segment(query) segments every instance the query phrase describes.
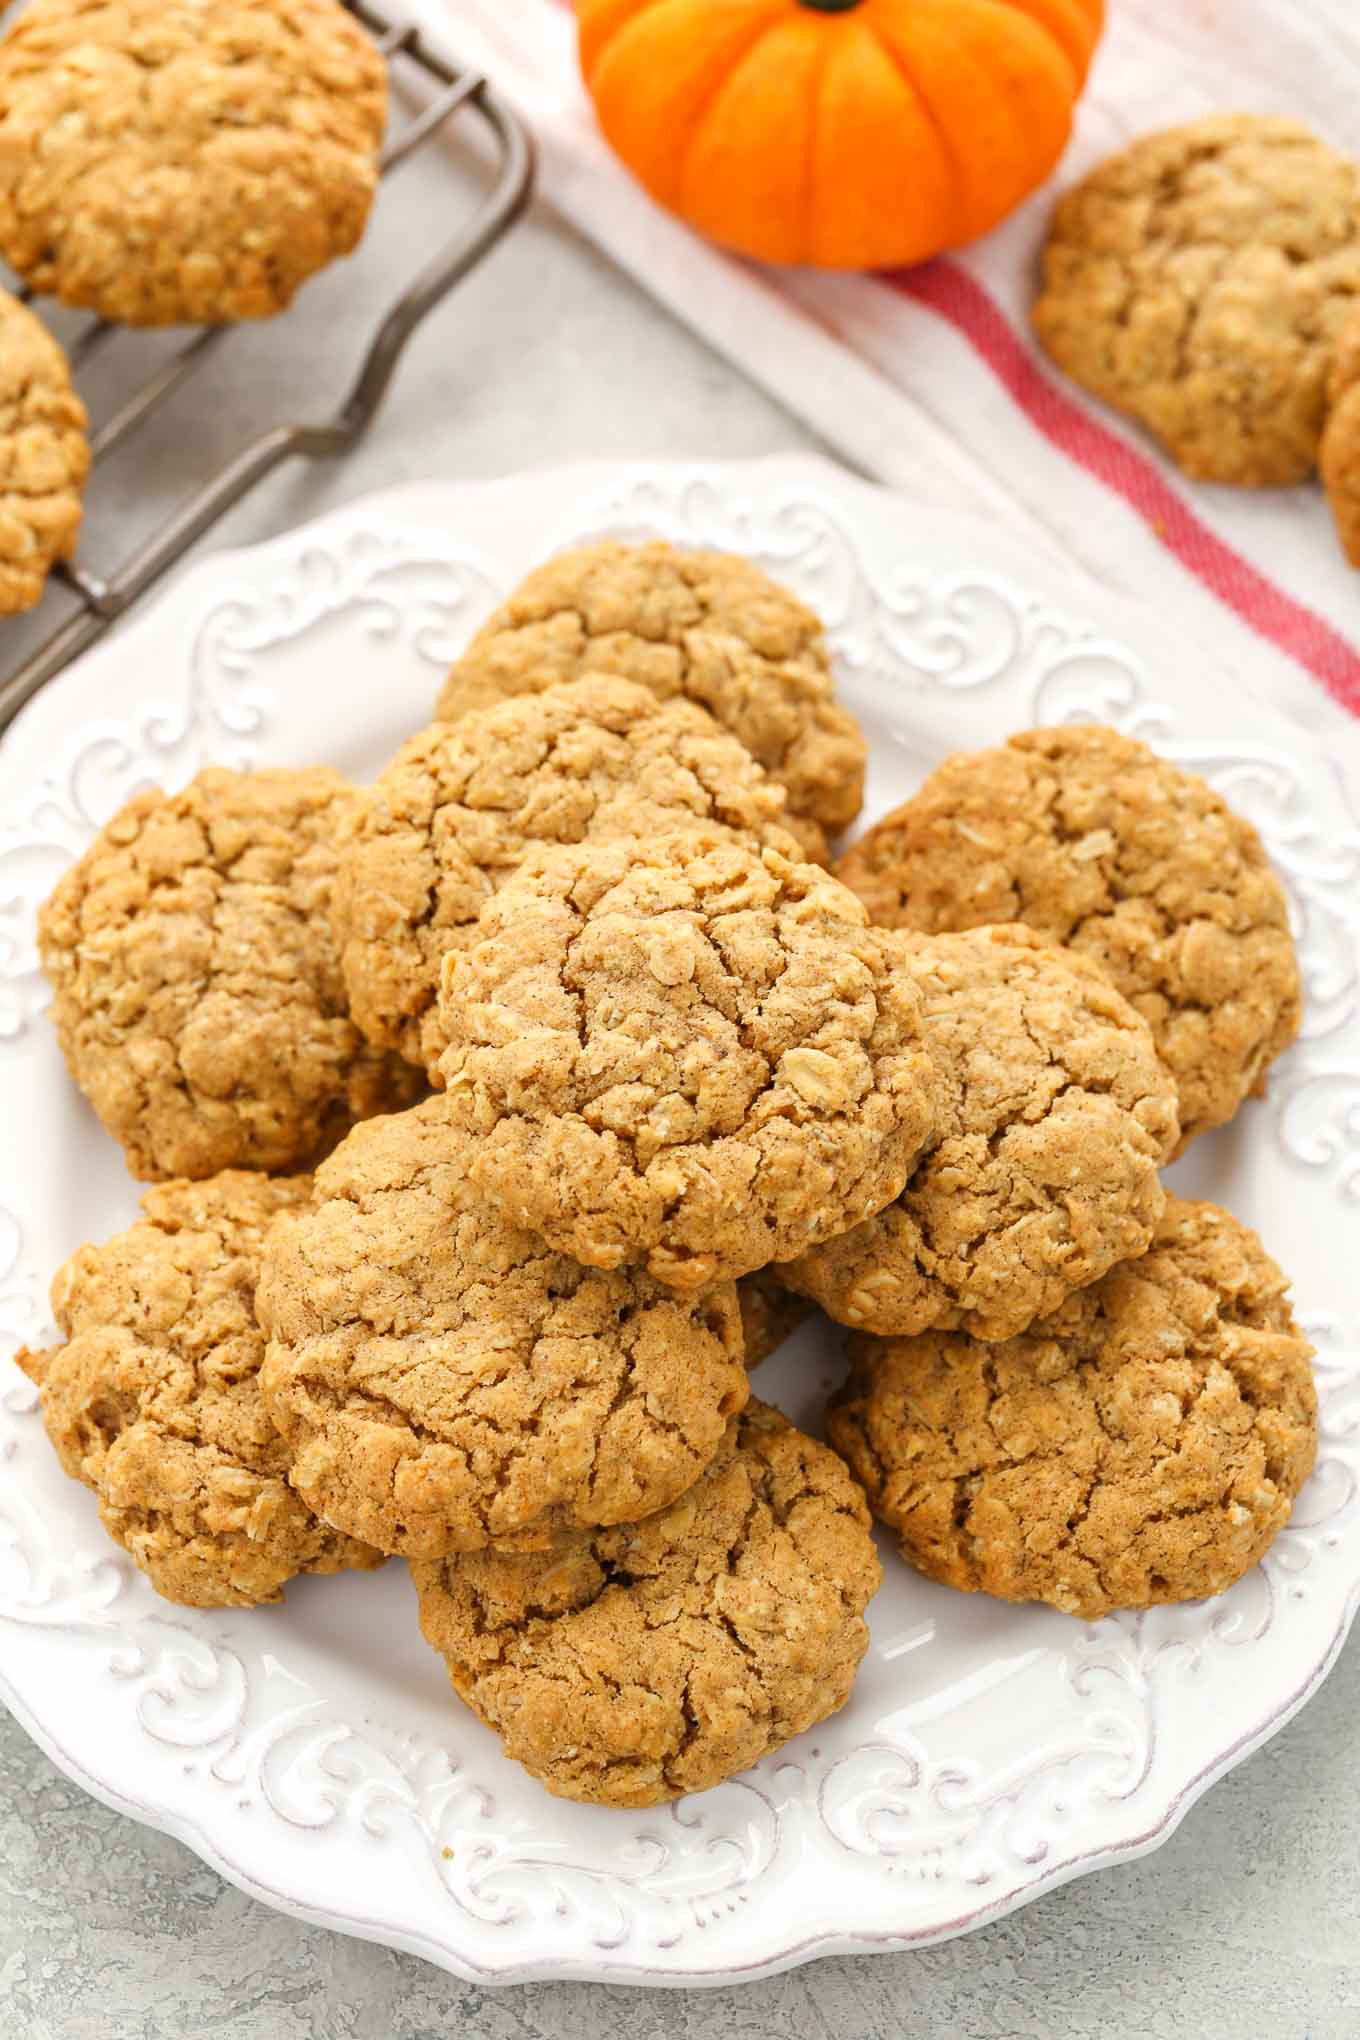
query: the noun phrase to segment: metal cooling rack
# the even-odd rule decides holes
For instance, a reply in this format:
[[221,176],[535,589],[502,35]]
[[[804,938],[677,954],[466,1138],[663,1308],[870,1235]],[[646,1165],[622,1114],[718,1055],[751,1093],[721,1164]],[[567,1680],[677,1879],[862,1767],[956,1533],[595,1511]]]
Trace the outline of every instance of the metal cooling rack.
[[[381,159],[384,176],[413,154],[460,108],[478,116],[495,148],[493,184],[455,238],[443,248],[388,310],[374,334],[349,394],[333,416],[320,422],[276,425],[242,450],[117,567],[102,575],[78,565],[59,565],[52,575],[77,596],[80,605],[19,668],[0,680],[0,732],[32,695],[105,632],[188,548],[265,476],[289,458],[330,459],[345,453],[369,427],[379,407],[407,341],[422,320],[501,238],[523,210],[532,189],[535,156],[527,131],[481,75],[446,63],[413,26],[401,26],[362,0],[344,0],[349,10],[368,30],[393,68],[394,84],[401,65],[437,89],[405,126],[389,137]],[[161,363],[90,437],[96,467],[230,338],[232,327],[202,329]],[[67,350],[74,369],[89,361],[118,328],[98,319],[90,321]]]

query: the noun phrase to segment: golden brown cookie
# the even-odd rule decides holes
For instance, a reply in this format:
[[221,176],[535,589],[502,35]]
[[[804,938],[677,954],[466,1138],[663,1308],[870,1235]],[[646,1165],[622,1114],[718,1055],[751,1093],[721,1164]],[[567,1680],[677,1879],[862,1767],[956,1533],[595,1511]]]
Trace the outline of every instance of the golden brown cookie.
[[1314,472],[1324,420],[1326,371],[1337,332],[1360,291],[1360,167],[1293,120],[1262,114],[1217,114],[1141,140],[1104,162],[1059,202],[1044,257],[1044,288],[1032,314],[1037,335],[1056,363],[1084,387],[1147,426],[1193,478],[1251,486],[1297,483]]
[[95,1490],[104,1527],[167,1599],[198,1607],[247,1606],[281,1600],[284,1584],[295,1575],[378,1566],[382,1555],[333,1531],[310,1512],[288,1484],[289,1453],[264,1412],[257,1380],[265,1346],[253,1310],[263,1237],[274,1215],[305,1205],[311,1184],[231,1171],[204,1183],[173,1182],[147,1192],[139,1220],[103,1246],[84,1245],[63,1267],[53,1285],[53,1310],[67,1343],[46,1352],[19,1354],[19,1363],[41,1389],[45,1427],[67,1473]]
[[424,1635],[445,1660],[456,1691],[503,1740],[508,1754],[558,1796],[622,1807],[650,1805],[711,1786],[752,1764],[844,1705],[869,1638],[862,1614],[882,1578],[862,1497],[834,1453],[793,1429],[778,1412],[752,1401],[701,1481],[674,1505],[640,1524],[581,1534],[547,1555],[482,1554],[413,1566]]
[[387,1551],[424,1559],[485,1548],[538,1549],[579,1528],[629,1521],[669,1504],[701,1476],[747,1396],[739,1309],[730,1283],[684,1300],[640,1274],[585,1269],[501,1220],[472,1187],[474,1141],[452,1123],[447,1099],[434,1097],[411,1111],[358,1126],[317,1172],[315,1204],[280,1221],[268,1245],[257,1310],[271,1341],[262,1379],[266,1407],[293,1450],[292,1484],[326,1521]]
[[130,325],[205,324],[269,316],[281,310],[310,275],[359,243],[373,198],[386,110],[386,68],[371,39],[335,0],[32,0],[0,40],[0,252],[36,290]]
[[485,910],[476,947],[445,959],[440,1016],[450,1044],[441,1068],[451,1096],[481,1140],[472,1166],[476,1184],[514,1220],[591,1266],[645,1265],[660,1281],[689,1290],[769,1265],[870,1216],[898,1193],[931,1128],[933,1075],[920,1038],[920,991],[888,962],[888,947],[856,900],[821,869],[699,829],[652,840],[534,852]]
[[783,1283],[772,1268],[743,1276],[737,1284],[746,1366],[752,1369],[772,1355],[812,1314],[814,1306]]
[[842,1323],[889,1337],[957,1327],[989,1341],[1011,1338],[1118,1262],[1146,1251],[1165,1200],[1157,1172],[1179,1140],[1175,1083],[1158,1055],[1149,1029],[1092,961],[1048,945],[1029,928],[1012,924],[929,938],[898,936],[900,963],[923,995],[924,1038],[939,1079],[936,1134],[897,1201],[853,1230],[821,1244],[778,1272]]
[[1356,304],[1342,327],[1332,358],[1327,383],[1328,412],[1320,452],[1320,472],[1342,548],[1350,565],[1360,567],[1360,302]]
[[0,615],[25,612],[40,601],[52,564],[74,556],[82,519],[82,492],[90,464],[86,410],[71,386],[69,367],[62,349],[24,304],[0,289]]
[[609,672],[646,686],[662,700],[686,695],[730,729],[787,793],[792,816],[813,826],[802,837],[806,854],[819,858],[821,830],[834,834],[855,818],[862,804],[866,749],[855,719],[836,702],[823,628],[815,614],[746,559],[724,553],[679,550],[667,544],[605,542],[568,551],[532,572],[482,629],[450,675],[438,702],[437,715],[450,720],[491,702],[597,672]]
[[1109,728],[1086,725],[1025,731],[997,750],[954,755],[840,861],[837,875],[863,898],[875,922],[937,933],[1017,920],[1094,960],[1151,1027],[1158,1050],[1177,1080],[1182,1143],[1230,1118],[1297,1034],[1301,1013],[1300,979],[1284,894],[1255,830],[1202,780]]
[[483,906],[535,843],[598,841],[629,833],[649,835],[678,821],[709,822],[794,852],[783,792],[705,711],[681,699],[661,705],[644,689],[615,677],[599,675],[527,698],[510,700],[470,715],[458,724],[437,723],[410,739],[373,787],[343,867],[335,917],[353,1013],[370,1040],[436,1072],[444,1044],[435,1007],[441,961],[452,948],[471,942]]
[[180,794],[145,791],[126,805],[61,881],[39,914],[39,952],[54,990],[53,1016],[71,1072],[141,1178],[205,1177],[234,1164],[279,1171],[310,1161],[353,1121],[419,1096],[421,1085],[404,1063],[370,1049],[349,1017],[329,915],[337,868],[337,836],[356,796],[339,774],[323,769],[244,773],[206,769]]
[[1316,1403],[1308,1345],[1290,1313],[1285,1280],[1254,1234],[1218,1207],[1171,1199],[1147,1256],[1120,1265],[1024,1336],[996,1345],[941,1331],[899,1341],[853,1340],[852,1373],[828,1410],[828,1432],[914,1567],[947,1585],[1017,1601],[1043,1601],[1089,1620],[1108,1612],[1221,1593],[1257,1562],[1286,1521],[1316,1456]]

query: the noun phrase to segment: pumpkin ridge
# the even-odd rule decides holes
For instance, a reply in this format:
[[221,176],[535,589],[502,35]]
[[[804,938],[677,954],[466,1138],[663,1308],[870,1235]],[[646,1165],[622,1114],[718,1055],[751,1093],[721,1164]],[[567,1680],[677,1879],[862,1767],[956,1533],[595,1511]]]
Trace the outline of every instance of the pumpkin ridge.
[[955,212],[957,218],[959,192],[961,188],[961,172],[957,153],[936,112],[907,60],[878,22],[871,20],[868,24],[886,57],[914,98],[939,147],[941,154],[953,181]]
[[749,41],[743,44],[709,97],[696,114],[680,167],[678,187],[681,192],[685,191],[691,163],[702,139],[707,123],[735,76],[759,46],[781,23],[778,18],[765,18],[756,28]]
[[825,111],[825,87],[834,47],[832,40],[827,37],[819,54],[813,89],[813,96],[801,182],[801,238],[805,259],[812,249],[815,220],[815,194],[822,121]]
[[1036,16],[1027,0],[993,0],[995,4],[1027,20],[1042,33],[1060,52],[1072,66],[1074,95],[1079,91],[1090,66],[1091,57],[1098,42],[1100,30],[1098,26],[1089,38],[1089,45],[1084,54],[1079,56],[1048,22]]

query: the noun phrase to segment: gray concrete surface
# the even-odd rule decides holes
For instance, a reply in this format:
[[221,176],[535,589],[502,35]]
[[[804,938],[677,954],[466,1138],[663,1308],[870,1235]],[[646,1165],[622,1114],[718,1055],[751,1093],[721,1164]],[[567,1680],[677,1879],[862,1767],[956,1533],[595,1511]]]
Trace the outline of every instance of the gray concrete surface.
[[[405,1957],[296,1925],[237,1894],[177,1843],[135,1827],[71,1787],[6,1716],[0,1715],[0,2036],[8,2040],[420,2040],[460,2033],[490,2040],[763,2040],[851,2040],[939,2035],[954,2040],[1356,2040],[1360,2033],[1360,1645],[1309,1709],[1257,1757],[1217,1788],[1158,1855],[1076,1885],[969,1939],[920,1953],[826,1962],[741,1990],[671,1994],[543,1984],[487,1994]],[[376,436],[340,469],[278,476],[212,542],[247,542],[382,484],[433,474],[484,476],[585,455],[757,454],[809,445],[807,434],[554,224],[536,217],[420,338]],[[441,222],[456,186],[447,165],[415,168],[353,271],[320,282],[285,327],[241,337],[212,383],[186,394],[131,461],[98,483],[87,550],[94,563],[234,442],[262,385],[282,407],[316,405],[319,361],[343,363],[356,351],[379,287]],[[6,626],[5,657],[23,626]]]

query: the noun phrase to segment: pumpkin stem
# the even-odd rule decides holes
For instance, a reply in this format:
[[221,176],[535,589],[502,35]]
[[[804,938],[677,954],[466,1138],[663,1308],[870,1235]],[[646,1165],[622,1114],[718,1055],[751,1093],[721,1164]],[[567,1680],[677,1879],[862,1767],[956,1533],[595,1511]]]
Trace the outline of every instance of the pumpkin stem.
[[799,4],[811,11],[816,11],[828,14],[845,13],[862,4],[862,0],[799,0]]

